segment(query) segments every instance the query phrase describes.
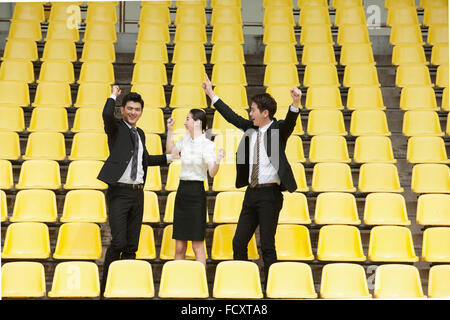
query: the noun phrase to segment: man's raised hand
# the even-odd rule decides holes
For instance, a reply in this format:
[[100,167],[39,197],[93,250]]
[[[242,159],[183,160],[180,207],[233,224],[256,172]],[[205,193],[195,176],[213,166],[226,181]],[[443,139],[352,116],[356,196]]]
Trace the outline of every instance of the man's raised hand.
[[290,90],[291,96],[293,100],[293,104],[295,107],[299,107],[302,94],[301,90],[295,87],[291,89]]
[[111,92],[113,94],[117,97],[121,94],[121,90],[119,86],[117,85],[113,85]]
[[214,95],[214,91],[213,91],[211,82],[207,74],[205,72],[205,78],[206,80],[202,82],[202,87],[207,95],[212,99],[212,98]]

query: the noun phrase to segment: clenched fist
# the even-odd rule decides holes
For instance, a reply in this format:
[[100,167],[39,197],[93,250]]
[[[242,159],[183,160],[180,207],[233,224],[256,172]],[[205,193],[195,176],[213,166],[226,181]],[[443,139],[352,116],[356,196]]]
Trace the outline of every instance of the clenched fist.
[[301,90],[297,88],[293,87],[295,88],[290,89],[291,96],[293,100],[293,104],[295,107],[299,107],[302,94]]
[[175,121],[174,118],[171,117],[167,119],[167,128],[168,130],[172,130],[173,129],[173,125]]
[[117,85],[113,85],[111,92],[113,94],[117,97],[121,94],[121,90],[119,86]]

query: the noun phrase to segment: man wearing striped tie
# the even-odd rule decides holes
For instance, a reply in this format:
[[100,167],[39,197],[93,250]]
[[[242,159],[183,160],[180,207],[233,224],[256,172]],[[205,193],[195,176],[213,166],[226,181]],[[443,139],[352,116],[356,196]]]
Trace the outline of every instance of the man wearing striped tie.
[[247,246],[259,224],[261,246],[266,278],[271,264],[277,261],[275,246],[275,236],[279,214],[283,205],[283,198],[282,191],[294,192],[297,188],[293,173],[285,153],[286,143],[294,128],[299,115],[301,92],[297,87],[290,90],[293,101],[284,120],[278,120],[274,118],[277,108],[277,103],[270,94],[264,93],[255,95],[251,100],[250,120],[240,117],[215,94],[207,74],[202,86],[205,92],[210,98],[216,110],[229,122],[238,128],[244,131],[244,135],[238,147],[236,158],[236,188],[248,186],[245,193],[244,200],[233,242],[234,260],[248,260]]

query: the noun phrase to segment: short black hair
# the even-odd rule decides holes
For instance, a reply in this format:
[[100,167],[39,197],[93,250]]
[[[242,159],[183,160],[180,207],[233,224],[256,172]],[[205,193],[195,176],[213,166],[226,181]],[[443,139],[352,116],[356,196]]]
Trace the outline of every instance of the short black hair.
[[136,102],[141,104],[141,109],[145,108],[144,107],[144,102],[140,94],[139,94],[135,92],[130,92],[124,96],[122,100],[122,107],[125,107],[127,102],[130,101]]
[[192,118],[194,121],[199,120],[202,122],[202,130],[205,131],[206,131],[207,121],[206,117],[206,113],[203,110],[199,109],[192,109],[188,112],[192,114]]
[[261,112],[265,111],[263,110],[268,110],[270,120],[271,119],[272,120],[277,110],[277,103],[273,97],[270,94],[266,93],[262,93],[256,95],[251,98],[251,101],[255,103],[260,111]]

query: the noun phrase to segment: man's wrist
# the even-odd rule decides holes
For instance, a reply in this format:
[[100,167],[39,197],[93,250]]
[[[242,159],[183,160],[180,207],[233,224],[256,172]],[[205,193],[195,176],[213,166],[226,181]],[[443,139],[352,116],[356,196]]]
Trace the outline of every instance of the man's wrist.
[[115,100],[117,99],[117,97],[114,93],[110,95],[110,99],[111,98]]

